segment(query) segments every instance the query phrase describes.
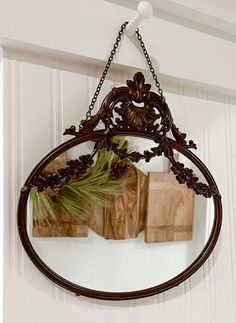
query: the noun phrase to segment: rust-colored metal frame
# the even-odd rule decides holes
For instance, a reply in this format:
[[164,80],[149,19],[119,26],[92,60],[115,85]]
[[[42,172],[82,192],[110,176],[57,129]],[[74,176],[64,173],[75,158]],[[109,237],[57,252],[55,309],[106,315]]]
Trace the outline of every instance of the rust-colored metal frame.
[[[189,277],[202,266],[212,251],[216,243],[220,232],[222,220],[222,210],[221,197],[216,184],[210,172],[197,156],[191,152],[189,148],[197,148],[192,140],[187,143],[185,139],[186,135],[181,133],[174,124],[170,111],[164,98],[150,91],[151,85],[145,84],[143,74],[139,72],[134,75],[134,81],[127,81],[128,87],[114,88],[104,100],[98,113],[82,123],[81,129],[77,132],[73,125],[64,132],[74,137],[56,148],[41,160],[33,170],[27,179],[21,190],[18,206],[18,230],[24,249],[37,268],[52,281],[62,287],[76,294],[98,299],[115,300],[124,300],[145,297],[163,292],[178,285]],[[152,158],[162,155],[166,156],[172,164],[171,169],[180,183],[186,183],[188,187],[194,190],[196,194],[200,194],[208,198],[212,198],[214,202],[215,214],[212,230],[209,238],[205,246],[193,263],[180,274],[165,282],[151,288],[129,292],[108,292],[89,289],[75,284],[60,276],[45,264],[33,248],[27,232],[27,202],[31,187],[36,186],[43,188],[52,185],[60,187],[66,176],[57,177],[55,182],[43,177],[42,171],[48,164],[62,153],[75,146],[91,140],[95,142],[95,147],[90,159],[86,157],[82,168],[84,173],[87,165],[92,163],[91,159],[96,151],[102,148],[115,151],[121,158],[129,158],[136,163],[142,159],[148,161]],[[115,136],[131,136],[140,137],[152,140],[157,145],[150,151],[128,153],[126,150],[121,150],[111,139]],[[175,160],[173,152],[174,149],[187,157],[199,169],[206,179],[207,184],[199,182],[193,171]],[[105,127],[101,130],[97,130],[96,127],[101,120]],[[44,187],[39,183],[39,178],[44,180]],[[171,130],[173,138],[166,136]],[[137,103],[144,103],[141,108]],[[70,173],[70,166],[65,170]]]

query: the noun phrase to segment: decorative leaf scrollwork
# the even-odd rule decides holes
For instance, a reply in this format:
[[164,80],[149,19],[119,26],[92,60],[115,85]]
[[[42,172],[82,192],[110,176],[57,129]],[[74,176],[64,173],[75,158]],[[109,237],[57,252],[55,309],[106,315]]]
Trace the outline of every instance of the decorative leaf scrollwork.
[[220,197],[218,190],[214,187],[201,182],[199,182],[199,178],[195,175],[194,174],[192,169],[185,167],[183,163],[177,162],[171,167],[172,172],[175,174],[177,181],[181,184],[186,184],[188,188],[190,188],[194,190],[197,195],[203,195],[204,197],[209,198],[212,196],[218,196]]
[[112,150],[119,156],[121,160],[127,158],[136,163],[143,159],[148,162],[154,157],[163,155],[169,159],[172,164],[171,170],[176,177],[177,181],[181,184],[186,184],[188,188],[193,189],[198,195],[202,195],[207,198],[209,198],[214,195],[220,196],[217,189],[199,181],[199,178],[194,174],[192,169],[185,167],[183,163],[177,162],[174,160],[173,153],[173,149],[166,137],[162,137],[162,139],[157,146],[150,149],[151,150],[146,150],[142,153],[136,151],[132,152],[128,152],[127,149],[121,149],[118,144],[112,141],[112,137],[107,134],[97,139],[95,146],[95,150],[105,148],[108,150]]
[[95,129],[101,120],[105,129],[132,131],[136,131],[142,133],[151,133],[164,135],[171,129],[173,122],[170,110],[163,97],[154,92],[150,91],[152,85],[146,84],[144,76],[141,72],[137,72],[132,79],[126,81],[127,86],[122,86],[111,90],[104,99],[98,113],[81,122],[81,128],[79,132],[74,125],[65,130],[64,134],[78,136],[81,134],[89,133]]
[[[66,129],[65,134],[69,134],[77,136],[81,133],[86,134],[93,131],[100,121],[104,123],[106,133],[94,137],[95,145],[95,151],[105,147],[108,150],[112,150],[122,159],[128,158],[132,161],[136,163],[142,160],[149,162],[153,157],[163,155],[169,159],[172,165],[171,169],[175,175],[179,183],[184,183],[198,194],[208,197],[219,194],[216,188],[200,182],[198,178],[193,174],[193,170],[186,167],[181,163],[174,160],[173,153],[173,148],[167,136],[167,134],[171,131],[175,141],[180,145],[188,149],[197,149],[196,145],[192,140],[186,141],[186,134],[181,132],[174,123],[168,106],[161,96],[151,91],[151,84],[145,84],[145,77],[140,71],[134,75],[133,80],[126,80],[127,87],[113,88],[104,99],[100,109],[97,114],[82,122],[82,129],[77,132],[75,126]],[[140,134],[145,137],[146,133],[150,133],[156,137],[157,146],[145,151],[142,153],[135,151],[130,153],[125,149],[120,148],[118,144],[112,141],[113,135],[122,132]],[[46,180],[56,184],[58,179],[53,176]]]
[[[171,125],[172,121],[167,118],[168,113],[165,113],[168,109],[167,105],[163,106],[160,104],[161,97],[154,93],[150,91],[152,85],[148,84],[145,84],[145,79],[142,73],[139,72],[134,75],[133,81],[127,79],[127,92],[124,96],[124,88],[120,88],[123,89],[119,98],[115,100],[114,111],[120,116],[115,119],[115,124],[114,126],[120,129],[130,129],[138,131],[160,132],[164,129],[164,125],[161,130],[160,128],[161,124],[167,124],[168,122],[167,128]],[[157,119],[164,119],[158,123],[156,123]],[[120,106],[116,105],[120,102]],[[142,106],[138,106],[138,104],[142,104]],[[116,90],[119,92],[119,89]]]
[[80,159],[71,160],[67,161],[67,167],[58,169],[58,173],[57,174],[53,173],[50,173],[42,172],[38,175],[33,178],[31,182],[31,187],[37,187],[39,192],[43,191],[47,188],[49,187],[53,189],[57,189],[60,188],[63,183],[68,183],[72,178],[79,179],[83,177],[94,162],[92,156],[88,154],[89,155],[83,155],[78,158]]
[[173,157],[173,152],[172,148],[169,144],[168,142],[168,138],[164,137],[163,137],[161,141],[158,145],[157,147],[154,147],[149,150],[146,150],[142,153],[136,151],[130,152],[125,148],[125,149],[120,148],[118,144],[113,141],[111,136],[108,133],[93,140],[96,142],[94,151],[95,150],[96,151],[103,148],[114,151],[120,158],[121,159],[129,158],[131,161],[136,163],[140,161],[140,160],[144,160],[148,163],[153,157],[160,156],[164,154],[164,156],[170,159]]
[[192,141],[194,140],[189,140],[189,142],[188,142],[184,139],[186,139],[186,134],[179,131],[179,127],[178,129],[175,124],[173,124],[171,130],[174,137],[176,141],[177,142],[186,147],[187,148],[197,149],[197,148],[196,144]]

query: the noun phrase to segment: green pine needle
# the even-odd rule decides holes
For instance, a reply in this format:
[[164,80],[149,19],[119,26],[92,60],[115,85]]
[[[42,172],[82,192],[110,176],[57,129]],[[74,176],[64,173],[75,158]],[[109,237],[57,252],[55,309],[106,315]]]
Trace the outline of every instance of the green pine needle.
[[[103,207],[109,207],[110,203],[111,197],[121,192],[123,187],[127,184],[128,180],[126,176],[116,180],[110,178],[110,169],[121,160],[113,151],[107,151],[105,148],[100,150],[95,164],[83,178],[79,180],[72,179],[68,184],[63,184],[55,196],[50,196],[50,188],[42,192],[38,192],[36,187],[32,188],[30,194],[33,205],[33,218],[36,223],[41,224],[49,224],[58,221],[58,216],[61,213],[70,217],[85,221],[93,215],[93,210],[94,204]],[[121,149],[128,148],[128,142],[122,138],[118,137],[113,140],[118,143]],[[131,161],[127,159],[122,162],[126,162],[131,167]]]
[[46,190],[42,192],[38,192],[37,188],[33,187],[31,190],[30,195],[33,205],[33,220],[37,223],[45,223],[49,224],[58,220],[55,214],[55,206],[53,201],[50,197],[48,191]]

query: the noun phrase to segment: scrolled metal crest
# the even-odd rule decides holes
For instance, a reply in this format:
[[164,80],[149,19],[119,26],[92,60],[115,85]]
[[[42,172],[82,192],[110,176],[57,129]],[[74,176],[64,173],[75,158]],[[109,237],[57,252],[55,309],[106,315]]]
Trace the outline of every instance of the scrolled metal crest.
[[[197,193],[207,197],[214,195],[219,195],[218,190],[198,181],[198,179],[189,168],[187,168],[174,159],[173,148],[173,144],[170,144],[170,140],[174,141],[178,144],[188,149],[192,148],[196,150],[196,145],[192,140],[186,141],[186,134],[180,132],[174,123],[170,110],[164,97],[156,93],[151,91],[151,84],[145,84],[145,80],[144,76],[141,72],[137,72],[132,79],[126,81],[127,86],[118,87],[114,87],[103,100],[101,107],[98,112],[87,120],[81,122],[82,126],[80,130],[77,131],[74,125],[65,130],[64,134],[77,137],[94,132],[94,136],[92,139],[95,143],[95,151],[104,148],[114,151],[121,159],[128,158],[135,162],[142,160],[148,162],[154,157],[163,155],[169,159],[172,165],[171,169],[180,184],[185,184]],[[157,145],[150,150],[146,150],[142,153],[135,151],[130,153],[125,149],[120,149],[116,143],[112,141],[113,136],[125,133],[127,135],[132,135],[146,137],[151,135],[154,139]],[[98,125],[104,125],[97,135],[96,129]],[[172,134],[172,139],[167,136]]]

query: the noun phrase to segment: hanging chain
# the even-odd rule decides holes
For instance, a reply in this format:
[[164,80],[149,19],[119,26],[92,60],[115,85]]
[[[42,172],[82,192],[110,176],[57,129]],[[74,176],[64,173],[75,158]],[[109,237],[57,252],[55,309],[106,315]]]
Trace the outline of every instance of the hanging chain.
[[[124,22],[126,23],[122,24],[117,36],[115,44],[114,43],[113,48],[105,66],[105,68],[103,72],[98,85],[96,89],[95,93],[89,106],[89,108],[86,114],[86,120],[90,118],[91,117],[91,113],[97,100],[97,98],[99,94],[104,81],[111,64],[119,46],[120,41],[121,41],[124,30],[128,22]],[[79,129],[83,129],[82,122],[81,122],[79,126]]]
[[[114,43],[113,48],[105,66],[105,68],[100,79],[94,95],[89,106],[89,108],[86,114],[86,119],[84,120],[87,120],[91,117],[91,113],[97,100],[99,94],[102,86],[106,77],[108,71],[119,46],[120,43],[126,27],[128,23],[129,22],[124,22],[126,23],[122,24],[120,29],[116,38],[116,42]],[[155,84],[158,90],[159,95],[164,98],[163,93],[163,91],[160,86],[160,82],[159,82],[151,61],[150,57],[147,51],[141,35],[138,29],[136,31],[137,37],[148,65],[151,73],[155,82]],[[80,131],[83,127],[82,123],[85,121],[83,120],[82,120],[79,126]]]
[[155,72],[155,70],[153,66],[149,55],[146,49],[144,42],[143,42],[141,34],[139,33],[139,29],[136,30],[137,38],[138,39],[144,55],[145,57],[151,73],[155,82],[155,84],[158,90],[159,95],[164,98],[163,93],[163,91],[160,86],[160,81],[159,83],[158,78]]

